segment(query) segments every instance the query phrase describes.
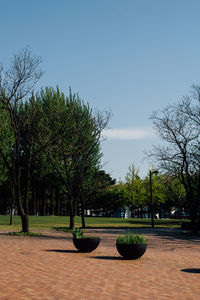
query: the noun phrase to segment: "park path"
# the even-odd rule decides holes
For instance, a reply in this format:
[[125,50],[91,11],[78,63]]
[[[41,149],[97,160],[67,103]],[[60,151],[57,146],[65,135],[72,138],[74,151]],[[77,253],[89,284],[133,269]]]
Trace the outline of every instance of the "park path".
[[138,260],[128,261],[120,258],[115,247],[116,236],[125,230],[119,229],[91,229],[86,232],[101,236],[101,242],[98,248],[92,253],[78,253],[72,244],[71,234],[52,230],[41,231],[46,237],[31,238],[6,235],[6,231],[0,230],[0,300],[19,300],[24,299],[33,300],[80,300],[138,300],[143,299],[154,300],[175,299],[180,300],[185,299],[200,300],[200,237],[190,237],[177,230],[161,229],[134,229],[135,232],[144,233],[148,240],[148,249],[142,258]]

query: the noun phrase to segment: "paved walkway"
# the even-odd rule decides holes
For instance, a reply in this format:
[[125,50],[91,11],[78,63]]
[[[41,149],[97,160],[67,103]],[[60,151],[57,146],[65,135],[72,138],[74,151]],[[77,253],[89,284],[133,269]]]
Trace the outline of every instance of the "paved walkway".
[[176,230],[149,229],[136,230],[145,233],[148,239],[148,249],[141,259],[133,261],[124,260],[120,258],[115,247],[116,236],[124,231],[111,229],[87,230],[88,233],[101,236],[101,242],[98,248],[92,253],[80,253],[75,250],[70,233],[57,232],[53,230],[45,231],[46,237],[34,238],[7,236],[5,231],[0,231],[0,299],[7,300],[32,299],[37,300],[41,299],[76,300],[135,300],[146,299],[150,300],[175,299],[181,300],[186,299],[200,300],[200,237],[189,237]]

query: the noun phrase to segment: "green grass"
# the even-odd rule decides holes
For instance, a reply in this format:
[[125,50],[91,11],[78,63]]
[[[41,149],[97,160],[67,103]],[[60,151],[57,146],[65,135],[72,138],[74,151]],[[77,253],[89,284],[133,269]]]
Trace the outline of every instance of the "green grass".
[[[87,227],[92,228],[134,228],[151,227],[151,219],[132,219],[110,218],[106,218],[86,217],[85,219]],[[50,229],[55,228],[65,230],[65,228],[68,232],[69,222],[69,217],[63,216],[30,216],[29,218],[30,226],[30,230],[37,229]],[[13,225],[9,225],[9,216],[0,215],[0,230],[21,230],[21,219],[18,215],[13,217]],[[161,219],[159,220],[155,220],[155,227],[176,228],[180,228],[181,222],[186,221],[186,222],[189,220],[165,219]],[[75,227],[81,227],[81,217],[75,217]]]

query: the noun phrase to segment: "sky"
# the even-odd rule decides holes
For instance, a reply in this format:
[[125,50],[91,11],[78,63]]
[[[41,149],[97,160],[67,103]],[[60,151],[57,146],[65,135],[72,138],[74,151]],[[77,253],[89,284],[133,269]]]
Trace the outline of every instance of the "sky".
[[34,55],[42,56],[43,62],[40,67],[45,73],[37,85],[36,90],[46,86],[58,86],[67,95],[70,87],[76,93],[95,110],[111,111],[111,117],[108,128],[103,134],[106,139],[102,143],[103,156],[102,161],[103,168],[114,178],[124,180],[128,167],[134,163],[141,177],[147,176],[151,163],[145,158],[145,152],[151,150],[153,145],[161,143],[152,126],[152,121],[150,117],[153,111],[162,109],[169,104],[176,103],[184,96],[190,93],[192,84],[200,84],[200,20],[199,16],[200,0],[0,0],[0,61],[4,66],[8,66],[14,54],[28,45]]

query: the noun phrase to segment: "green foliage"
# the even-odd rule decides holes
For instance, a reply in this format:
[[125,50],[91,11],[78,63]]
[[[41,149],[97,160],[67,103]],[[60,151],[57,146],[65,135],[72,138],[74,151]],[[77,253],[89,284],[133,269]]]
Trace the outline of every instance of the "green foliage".
[[9,232],[9,235],[16,236],[25,236],[36,237],[40,237],[44,236],[44,235],[40,233],[28,232]]
[[[102,155],[100,147],[101,132],[107,124],[108,119],[102,114],[98,112],[94,114],[88,103],[84,103],[77,94],[72,94],[71,88],[67,98],[59,89],[47,88],[34,95],[27,101],[16,100],[17,105],[12,107],[12,111],[8,109],[11,102],[6,100],[2,102],[0,97],[0,102],[7,103],[6,110],[0,108],[0,183],[5,181],[12,184],[12,195],[15,199],[15,203],[20,202],[18,206],[18,211],[21,215],[27,214],[29,206],[34,209],[32,213],[36,214],[36,205],[30,202],[37,191],[38,198],[45,199],[45,187],[43,195],[40,195],[40,186],[44,183],[52,188],[53,184],[57,194],[65,194],[66,200],[65,211],[69,209],[72,221],[76,213],[75,208],[81,205],[81,211],[84,212],[84,202],[93,183],[94,174],[98,172]],[[45,209],[49,206],[39,205],[40,209],[40,214],[46,214]],[[63,208],[56,202],[56,213]],[[70,221],[70,228],[74,228],[74,224]],[[49,213],[54,213],[52,208]],[[16,129],[13,127],[16,123]]]
[[75,239],[92,239],[96,237],[93,236],[84,236],[84,234],[83,230],[82,230],[79,228],[75,228],[77,227],[73,228],[72,233],[72,234]]
[[0,109],[0,183],[6,181],[7,179],[7,174],[8,170],[11,166],[11,162],[13,154],[14,138],[14,133],[12,129],[10,124],[8,112],[6,110]]
[[84,233],[83,230],[82,230],[79,228],[73,228],[72,233],[73,237],[77,239],[82,238],[84,237]]
[[[73,221],[74,211],[78,198],[82,203],[82,195],[85,195],[91,184],[93,176],[100,166],[100,160],[102,156],[100,149],[100,142],[101,132],[107,123],[106,123],[100,114],[94,116],[92,109],[79,98],[78,94],[72,94],[71,89],[67,97],[57,89],[56,91],[51,88],[47,88],[36,95],[37,100],[41,104],[42,118],[41,117],[43,123],[42,128],[41,135],[38,140],[45,149],[46,155],[43,160],[43,162],[47,161],[47,165],[50,164],[50,168],[53,172],[63,184],[64,188],[64,191],[69,200],[70,212],[70,228],[74,227]],[[55,142],[48,147],[44,147],[46,143],[46,139]]]
[[125,235],[121,235],[117,237],[116,242],[119,244],[146,244],[147,242],[146,238],[142,235],[132,234],[123,234]]
[[116,180],[111,178],[112,177],[103,170],[97,170],[90,179],[90,183],[87,187],[87,191],[85,191],[85,195],[87,198],[87,206],[88,208],[97,209],[104,209],[104,212],[112,210],[117,205],[118,196],[115,191],[115,184]]
[[144,204],[144,191],[142,181],[139,176],[138,173],[139,173],[139,169],[136,169],[133,163],[129,168],[125,179],[124,192],[126,196],[128,206],[136,206]]

